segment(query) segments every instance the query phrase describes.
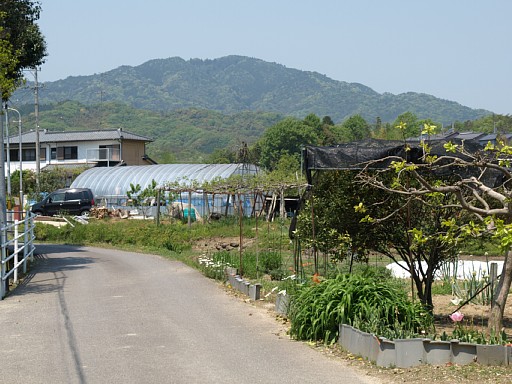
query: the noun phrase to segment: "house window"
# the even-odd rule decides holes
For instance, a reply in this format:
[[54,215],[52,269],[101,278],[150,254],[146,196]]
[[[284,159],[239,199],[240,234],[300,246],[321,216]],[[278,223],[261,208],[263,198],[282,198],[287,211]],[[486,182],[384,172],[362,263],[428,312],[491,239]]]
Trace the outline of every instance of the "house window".
[[[36,152],[35,148],[23,148],[22,151],[22,161],[35,161],[36,159]],[[19,161],[19,149],[10,149],[10,161],[12,162]],[[41,147],[40,152],[40,160],[45,161],[46,159],[46,149]]]
[[19,150],[15,149],[10,149],[10,161],[19,161]]
[[36,159],[36,152],[35,148],[30,148],[28,149],[23,149],[23,157],[22,157],[24,161],[35,161]]
[[57,159],[60,160],[74,160],[78,159],[78,147],[76,146],[71,146],[67,147],[57,147]]

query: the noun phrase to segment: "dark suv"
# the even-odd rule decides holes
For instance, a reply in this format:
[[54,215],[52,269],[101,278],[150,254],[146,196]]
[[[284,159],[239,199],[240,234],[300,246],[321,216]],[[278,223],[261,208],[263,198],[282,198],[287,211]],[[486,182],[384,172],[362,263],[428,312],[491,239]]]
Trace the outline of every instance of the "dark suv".
[[43,215],[52,216],[56,214],[66,214],[87,216],[91,208],[94,204],[94,197],[92,191],[87,188],[73,188],[71,189],[60,189],[51,193],[40,202],[32,205],[31,212],[38,215]]

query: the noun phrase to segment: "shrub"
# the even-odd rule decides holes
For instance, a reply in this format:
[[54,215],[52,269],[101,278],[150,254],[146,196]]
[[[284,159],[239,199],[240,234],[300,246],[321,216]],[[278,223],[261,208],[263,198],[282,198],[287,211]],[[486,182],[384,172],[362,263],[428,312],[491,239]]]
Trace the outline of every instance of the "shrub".
[[325,280],[317,284],[303,286],[292,299],[289,314],[291,325],[290,333],[294,338],[302,340],[322,340],[326,343],[331,343],[337,340],[339,331],[339,324],[345,323],[353,325],[365,331],[388,337],[399,337],[408,336],[431,329],[432,321],[430,314],[418,304],[411,303],[401,285],[390,279],[383,280],[379,275],[365,274],[356,275],[342,274],[333,279]]

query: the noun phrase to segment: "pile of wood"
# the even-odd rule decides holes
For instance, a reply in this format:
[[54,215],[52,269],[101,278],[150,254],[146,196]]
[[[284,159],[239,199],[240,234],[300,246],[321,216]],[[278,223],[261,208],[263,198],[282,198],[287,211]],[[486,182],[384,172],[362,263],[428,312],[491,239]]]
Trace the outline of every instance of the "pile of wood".
[[103,219],[109,217],[121,218],[125,219],[129,217],[130,215],[128,210],[116,209],[110,209],[106,207],[102,206],[104,207],[95,207],[91,208],[90,213],[90,217],[93,217],[99,219]]

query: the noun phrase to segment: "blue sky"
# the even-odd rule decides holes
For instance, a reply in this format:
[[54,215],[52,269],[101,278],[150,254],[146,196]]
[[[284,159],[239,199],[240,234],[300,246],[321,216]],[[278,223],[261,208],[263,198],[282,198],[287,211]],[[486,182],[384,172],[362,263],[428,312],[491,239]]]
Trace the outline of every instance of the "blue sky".
[[412,91],[429,94],[474,108],[484,108],[500,114],[512,114],[512,21],[512,1],[506,0],[309,0],[41,0],[42,10],[39,24],[48,44],[48,60],[41,68],[40,77],[41,81],[53,81],[71,76],[88,75],[104,72],[125,65],[137,66],[151,59],[174,57],[212,59],[228,55],[244,55],[302,70],[315,71],[337,80],[361,83],[380,93],[387,92],[395,94]]

